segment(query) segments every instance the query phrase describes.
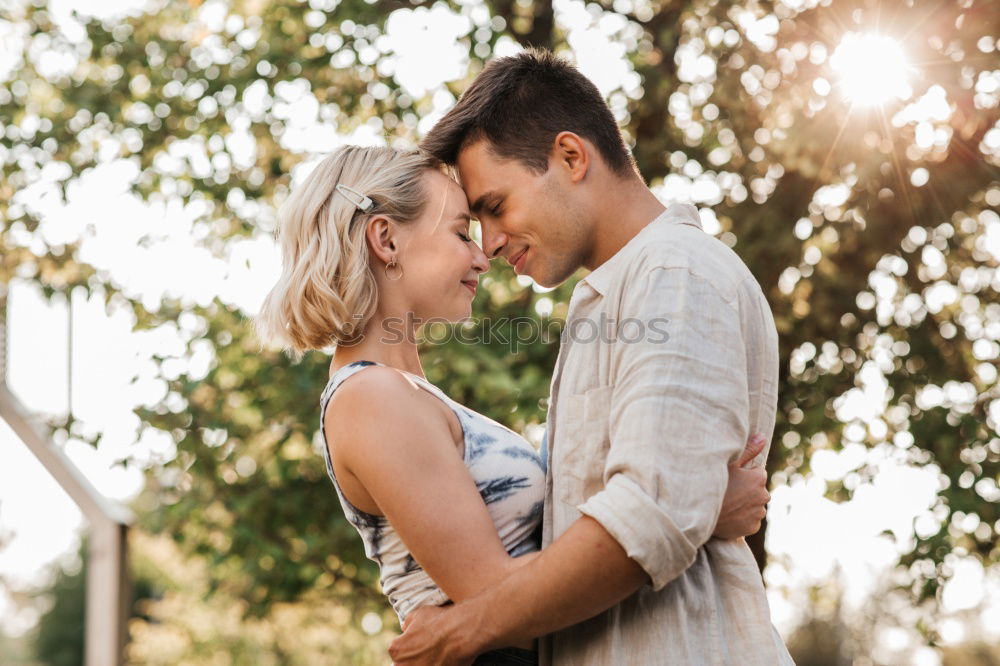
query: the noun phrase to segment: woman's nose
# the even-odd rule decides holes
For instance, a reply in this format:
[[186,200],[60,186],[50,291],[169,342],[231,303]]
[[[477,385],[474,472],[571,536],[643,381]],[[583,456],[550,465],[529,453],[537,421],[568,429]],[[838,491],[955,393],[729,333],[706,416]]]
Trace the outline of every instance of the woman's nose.
[[473,261],[473,268],[479,273],[486,272],[489,268],[489,259],[480,247],[477,244],[475,251]]

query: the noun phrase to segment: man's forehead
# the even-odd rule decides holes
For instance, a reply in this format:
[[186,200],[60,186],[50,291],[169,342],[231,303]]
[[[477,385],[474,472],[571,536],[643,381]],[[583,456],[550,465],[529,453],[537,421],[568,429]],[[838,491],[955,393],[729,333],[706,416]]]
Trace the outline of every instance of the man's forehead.
[[510,160],[502,156],[495,151],[489,141],[484,138],[466,143],[459,149],[456,159],[457,170],[466,172],[473,177],[478,177],[504,167]]
[[470,169],[468,165],[462,168],[461,155],[455,170],[456,182],[463,189],[471,208],[482,195],[486,188],[487,184],[478,172],[478,170]]
[[486,139],[480,139],[465,146],[459,151],[455,170],[457,181],[465,193],[472,213],[478,215],[491,204],[493,199],[504,196],[511,182],[518,175],[510,170],[511,166],[516,165],[516,160],[498,155]]
[[471,205],[477,198],[481,197],[482,193],[486,191],[484,184],[478,183],[471,179],[463,180],[459,179],[458,184],[462,189]]

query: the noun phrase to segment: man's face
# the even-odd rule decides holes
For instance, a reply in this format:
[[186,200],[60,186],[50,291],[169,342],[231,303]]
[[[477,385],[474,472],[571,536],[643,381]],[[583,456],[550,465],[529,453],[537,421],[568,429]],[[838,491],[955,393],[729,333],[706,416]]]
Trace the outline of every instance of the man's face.
[[459,154],[457,164],[460,180],[469,202],[472,214],[480,220],[484,252],[489,257],[504,256],[519,275],[528,275],[543,287],[554,287],[569,278],[583,263],[591,248],[589,224],[572,184],[557,162],[551,162],[545,174],[537,174],[517,160],[498,157],[489,148],[488,141],[480,140],[462,149]]

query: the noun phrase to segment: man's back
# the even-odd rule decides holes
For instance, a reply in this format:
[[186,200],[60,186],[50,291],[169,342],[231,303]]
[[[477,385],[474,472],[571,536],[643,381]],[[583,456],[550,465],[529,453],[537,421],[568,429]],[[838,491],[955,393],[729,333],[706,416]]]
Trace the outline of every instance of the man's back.
[[542,660],[557,664],[779,664],[792,662],[771,624],[761,577],[746,542],[710,540],[726,488],[727,464],[738,456],[750,432],[772,436],[777,396],[777,337],[768,304],[753,276],[734,252],[700,230],[696,211],[688,206],[672,206],[608,261],[582,280],[574,292],[552,387],[552,404],[549,416],[549,464],[543,546],[547,546],[584,513],[598,521],[649,575],[652,583],[605,613],[543,640]]

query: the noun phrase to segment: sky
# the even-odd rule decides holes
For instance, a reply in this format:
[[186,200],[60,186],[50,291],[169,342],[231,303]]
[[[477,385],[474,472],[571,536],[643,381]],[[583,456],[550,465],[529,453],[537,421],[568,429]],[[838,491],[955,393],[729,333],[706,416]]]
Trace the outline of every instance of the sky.
[[[105,433],[97,450],[72,437],[59,445],[102,494],[126,503],[142,489],[142,466],[170,459],[174,452],[171,437],[141,428],[133,408],[158,403],[166,395],[166,384],[157,376],[152,354],[176,356],[165,365],[166,372],[205,376],[213,357],[209,344],[196,345],[193,358],[184,358],[184,342],[192,337],[197,322],[184,319],[156,330],[133,333],[130,312],[113,304],[107,311],[99,294],[87,300],[81,291],[67,303],[46,304],[31,283],[15,282],[10,291],[9,387],[32,412],[63,415],[68,407],[68,308],[73,308],[73,412],[90,433]],[[810,477],[775,488],[769,509],[768,550],[772,561],[765,573],[774,623],[787,636],[799,620],[811,586],[840,581],[846,608],[860,608],[888,577],[888,569],[918,530],[937,528],[932,509],[938,482],[936,471],[911,467],[899,442],[872,449],[859,445],[819,451],[812,457]],[[143,202],[127,191],[136,169],[128,162],[108,160],[69,188],[66,202],[54,197],[51,182],[43,181],[18,195],[43,218],[38,237],[48,244],[80,242],[79,258],[105,271],[130,294],[153,308],[164,295],[203,305],[215,298],[252,316],[279,272],[279,257],[267,231],[233,244],[218,258],[197,243],[205,232],[197,205]],[[0,420],[0,577],[17,589],[43,585],[59,563],[71,566],[83,523],[80,512]],[[432,94],[435,110],[420,121],[423,132],[456,101],[441,83],[464,74],[464,57],[455,40],[481,18],[473,9],[461,17],[437,6],[394,13],[387,24],[400,84],[414,95]],[[614,17],[596,15],[578,0],[556,0],[557,20],[566,30],[579,66],[607,96],[635,94],[639,82],[623,57],[623,24]],[[298,182],[323,153],[345,143],[378,143],[382,138],[366,125],[349,136],[322,120],[309,90],[289,84],[279,94],[290,129],[283,137],[284,147],[308,158],[294,175]],[[943,592],[944,607],[953,618],[942,625],[946,641],[958,642],[983,629],[966,621],[969,609],[977,609],[981,627],[1000,627],[1000,581],[973,561],[956,559],[954,577]],[[703,166],[680,155],[670,158],[679,171],[653,189],[664,200],[698,204],[706,231],[717,235],[722,231],[709,206],[744,185],[723,174],[705,174]],[[840,403],[839,417],[876,430],[886,397],[884,376],[874,366],[864,373],[862,385]],[[70,8],[111,17],[144,4],[135,0],[102,1],[53,0],[54,14],[73,32]],[[880,468],[873,482],[859,487],[850,502],[835,503],[825,498],[826,482],[839,480],[866,463]],[[15,611],[7,590],[0,587],[0,631],[20,635],[36,623],[36,610]],[[695,51],[677,55],[691,81],[714,73]],[[226,20],[223,2],[205,2],[201,18],[210,28]],[[907,644],[913,637],[902,629],[883,637],[888,650]],[[773,37],[772,25],[750,25],[750,33],[763,42]],[[913,653],[914,664],[938,664],[936,652],[924,650]],[[817,192],[817,201],[837,199],[836,190]],[[0,36],[17,34],[16,27],[0,24]],[[513,43],[502,43],[500,51],[517,49]],[[0,47],[0,77],[4,70],[4,51]]]

